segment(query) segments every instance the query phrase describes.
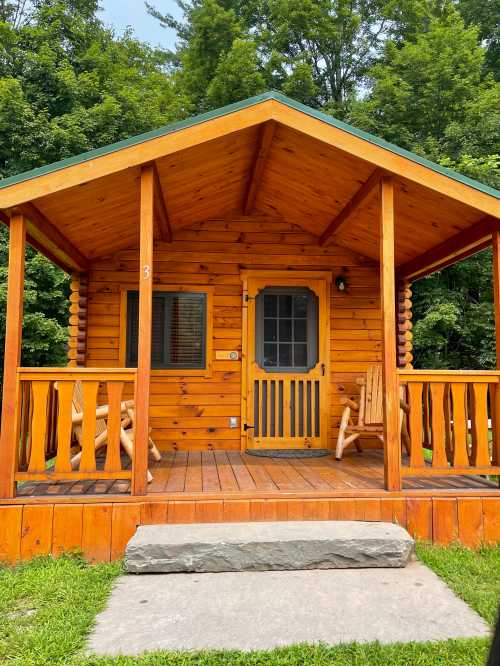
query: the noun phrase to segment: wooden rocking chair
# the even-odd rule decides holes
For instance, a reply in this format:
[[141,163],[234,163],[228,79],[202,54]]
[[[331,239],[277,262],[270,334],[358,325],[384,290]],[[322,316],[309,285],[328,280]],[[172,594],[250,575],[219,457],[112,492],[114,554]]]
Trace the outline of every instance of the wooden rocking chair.
[[[342,415],[336,449],[336,459],[341,460],[344,450],[349,444],[354,443],[358,451],[362,451],[359,441],[360,436],[376,436],[383,444],[383,394],[382,369],[380,363],[369,367],[365,376],[357,379],[360,389],[359,403],[349,398],[343,398],[342,403],[345,407]],[[407,428],[406,419],[408,408],[405,402],[401,398],[400,403],[400,423],[402,440],[409,455],[410,440]],[[352,416],[353,411],[357,416],[357,423],[354,423]]]
[[[121,421],[120,444],[132,461],[133,456],[134,436],[134,400],[128,400],[121,403],[122,420]],[[83,401],[83,391],[81,381],[76,381],[74,386],[72,411],[73,433],[80,446],[82,445]],[[109,405],[103,405],[96,408],[96,426],[95,433],[96,435],[94,443],[96,451],[105,446],[107,442],[107,424],[106,419],[109,413]],[[151,438],[149,438],[149,450],[154,460],[159,462],[162,456]],[[82,454],[81,451],[71,458],[71,465],[73,469],[77,469],[80,463]],[[148,469],[147,476],[149,484],[154,478]]]

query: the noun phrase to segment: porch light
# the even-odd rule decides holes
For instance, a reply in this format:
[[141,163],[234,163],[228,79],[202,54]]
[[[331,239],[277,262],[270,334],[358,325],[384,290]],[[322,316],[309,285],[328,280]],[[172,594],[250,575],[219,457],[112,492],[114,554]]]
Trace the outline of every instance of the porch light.
[[340,275],[335,278],[335,282],[336,288],[340,291],[345,291],[346,289],[346,282],[344,277]]

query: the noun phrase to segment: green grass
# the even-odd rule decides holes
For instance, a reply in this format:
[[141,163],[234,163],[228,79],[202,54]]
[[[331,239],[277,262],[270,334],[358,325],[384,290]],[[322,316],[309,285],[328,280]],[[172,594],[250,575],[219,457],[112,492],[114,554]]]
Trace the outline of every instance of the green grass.
[[[120,573],[120,564],[88,565],[76,557],[63,557],[56,560],[43,558],[11,568],[0,568],[0,664],[7,666],[186,666],[291,666],[355,665],[385,666],[484,665],[488,651],[488,641],[483,639],[385,646],[353,644],[335,647],[299,645],[274,651],[246,654],[234,652],[173,653],[157,652],[138,658],[104,658],[86,657],[83,653],[84,641],[96,614],[104,605],[114,580]],[[420,545],[418,555],[441,576],[454,590],[489,622],[493,623],[500,594],[500,547],[485,547],[473,552],[455,546],[447,549]]]

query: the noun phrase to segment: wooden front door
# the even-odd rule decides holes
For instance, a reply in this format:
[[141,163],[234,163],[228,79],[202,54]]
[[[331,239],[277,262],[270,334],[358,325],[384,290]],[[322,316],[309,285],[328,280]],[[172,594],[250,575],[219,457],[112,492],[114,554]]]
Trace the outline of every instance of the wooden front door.
[[244,278],[244,305],[243,350],[246,369],[243,385],[242,435],[244,448],[326,448],[328,440],[329,320],[329,301],[330,283],[326,274],[298,272],[291,277],[290,273],[275,271],[260,272],[252,270]]

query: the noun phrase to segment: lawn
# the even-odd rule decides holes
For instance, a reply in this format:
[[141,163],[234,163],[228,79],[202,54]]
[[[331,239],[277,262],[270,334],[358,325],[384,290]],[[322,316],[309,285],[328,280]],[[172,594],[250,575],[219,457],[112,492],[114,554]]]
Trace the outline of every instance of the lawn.
[[[43,558],[11,568],[0,568],[0,664],[30,666],[169,666],[256,666],[355,665],[385,666],[389,665],[484,665],[488,650],[488,643],[485,639],[441,642],[437,643],[382,646],[377,644],[359,645],[354,644],[336,647],[300,645],[275,651],[246,654],[234,652],[180,653],[155,653],[139,658],[105,658],[85,657],[82,652],[85,638],[96,614],[103,606],[114,580],[120,574],[121,564],[89,565],[76,557],[63,557],[56,560]],[[420,545],[418,555],[430,566],[466,601],[490,623],[494,622],[500,594],[500,547],[484,547],[475,553],[456,546],[447,549]]]

